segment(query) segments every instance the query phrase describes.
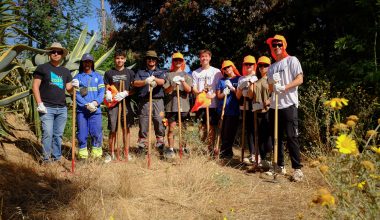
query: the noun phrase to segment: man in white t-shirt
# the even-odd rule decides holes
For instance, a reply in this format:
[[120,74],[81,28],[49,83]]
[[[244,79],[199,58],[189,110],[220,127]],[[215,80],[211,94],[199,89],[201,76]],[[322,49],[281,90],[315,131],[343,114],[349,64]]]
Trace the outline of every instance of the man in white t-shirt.
[[209,108],[210,130],[207,136],[206,133],[206,112],[205,108],[201,108],[197,113],[197,117],[202,120],[202,125],[203,137],[208,137],[207,143],[210,151],[212,150],[215,137],[215,126],[217,126],[219,118],[216,111],[217,103],[217,98],[215,97],[215,93],[217,89],[218,82],[222,77],[220,70],[211,66],[210,65],[211,58],[212,54],[209,50],[202,50],[199,52],[199,56],[201,67],[192,72],[193,84],[193,91],[196,96],[202,92],[206,90],[208,98],[212,98]]
[[[270,38],[266,41],[270,48],[272,56],[277,61],[271,65],[268,72],[269,91],[278,95],[278,163],[277,163],[280,168],[278,171],[284,175],[286,172],[284,166],[284,155],[283,136],[286,132],[287,140],[287,146],[289,151],[292,167],[294,169],[293,180],[296,181],[301,181],[303,178],[303,174],[301,170],[302,166],[300,158],[300,147],[298,139],[298,107],[299,103],[298,98],[298,86],[303,83],[303,73],[301,65],[299,61],[296,57],[288,55],[286,51],[287,43],[284,37],[280,35],[276,35],[272,38]],[[273,95],[270,102],[270,115],[272,131],[274,131],[274,120],[275,100],[275,96]]]

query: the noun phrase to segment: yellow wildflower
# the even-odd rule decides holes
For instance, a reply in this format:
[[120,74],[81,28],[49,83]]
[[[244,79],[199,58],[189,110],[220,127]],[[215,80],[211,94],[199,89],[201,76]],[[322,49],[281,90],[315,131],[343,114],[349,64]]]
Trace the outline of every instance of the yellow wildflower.
[[372,151],[380,155],[380,147],[372,146],[371,149]]
[[375,171],[375,166],[371,161],[365,160],[367,161],[362,161],[361,164],[365,169],[371,172]]
[[327,165],[322,165],[319,167],[319,171],[320,170],[322,174],[326,174],[328,172],[329,168]]
[[323,206],[334,206],[335,204],[335,199],[327,189],[323,188],[319,190],[318,189],[317,197],[314,199],[313,200],[314,203],[321,204]]
[[370,177],[374,179],[380,179],[380,175],[370,174]]
[[349,131],[348,130],[348,126],[346,124],[340,123],[336,123],[338,124],[334,124],[332,130],[334,134],[341,132]]
[[338,148],[340,153],[347,154],[351,154],[355,155],[358,154],[358,150],[357,148],[356,141],[351,138],[352,137],[345,135],[347,134],[343,134],[339,136],[336,142],[336,148]]
[[342,108],[344,104],[346,107],[348,104],[348,100],[344,98],[334,98],[330,100],[325,102],[324,105],[327,107],[329,107],[333,109],[334,110],[338,110]]
[[350,120],[355,122],[358,122],[359,118],[355,115],[351,115],[345,119]]
[[363,181],[359,183],[358,182],[357,186],[360,190],[364,190],[363,189],[366,183],[366,181]]
[[375,138],[377,134],[377,131],[373,130],[368,130],[366,133],[366,138],[370,138],[372,135],[374,139]]
[[348,120],[346,123],[347,126],[351,128],[355,127],[356,126],[356,122],[352,120]]

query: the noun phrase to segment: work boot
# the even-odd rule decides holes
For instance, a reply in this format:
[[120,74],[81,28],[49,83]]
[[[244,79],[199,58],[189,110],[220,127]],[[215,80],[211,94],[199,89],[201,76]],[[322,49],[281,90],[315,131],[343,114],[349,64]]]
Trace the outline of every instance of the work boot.
[[164,143],[164,138],[162,137],[157,137],[156,140],[156,145],[155,145],[157,150],[160,154],[161,155],[164,151],[165,144]]
[[82,160],[88,159],[88,155],[89,156],[87,148],[80,148],[78,152],[78,158],[80,159],[84,159]]
[[164,157],[167,159],[173,159],[175,157],[175,153],[173,149],[174,148],[167,148],[164,152]]
[[276,168],[277,169],[272,168],[268,171],[264,173],[269,176],[273,176],[276,173],[281,175],[285,175],[286,174],[286,170],[284,166],[280,166]]
[[92,149],[91,156],[94,158],[101,158],[102,156],[102,147],[97,147],[93,146]]
[[300,170],[302,169],[295,169],[294,172],[293,176],[293,180],[296,182],[302,181],[302,180],[304,176],[302,171]]

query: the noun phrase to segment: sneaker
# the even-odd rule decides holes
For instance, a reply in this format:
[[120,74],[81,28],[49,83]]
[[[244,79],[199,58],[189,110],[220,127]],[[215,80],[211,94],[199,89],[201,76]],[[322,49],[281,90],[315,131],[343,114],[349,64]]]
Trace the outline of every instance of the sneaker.
[[249,165],[253,164],[255,160],[254,161],[254,156],[253,155],[248,157],[247,157],[243,159],[243,161],[244,163]]
[[268,171],[264,173],[269,176],[273,176],[276,173],[281,175],[285,175],[286,174],[286,170],[284,166],[279,166],[279,167],[275,169],[272,168]]
[[111,155],[108,154],[105,156],[104,163],[108,163],[112,161],[112,159]]
[[270,169],[272,165],[272,162],[270,161],[265,160],[261,160],[261,163],[260,161],[259,166],[263,168],[264,169]]
[[164,153],[164,157],[168,159],[171,159],[175,157],[175,153],[174,150],[169,148],[170,149],[166,149],[166,151]]
[[302,180],[304,176],[302,171],[300,170],[302,169],[295,169],[294,172],[293,176],[293,180],[296,182],[302,181]]

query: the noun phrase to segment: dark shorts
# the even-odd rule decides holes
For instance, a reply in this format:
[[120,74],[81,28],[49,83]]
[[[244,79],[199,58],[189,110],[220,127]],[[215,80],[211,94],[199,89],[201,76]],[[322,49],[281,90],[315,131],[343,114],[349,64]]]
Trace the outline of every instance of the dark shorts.
[[[169,123],[176,121],[178,121],[178,112],[166,112],[166,118],[167,118]],[[181,121],[183,122],[186,118],[188,114],[188,112],[181,112]]]
[[[217,126],[220,118],[216,110],[216,108],[209,108],[209,111],[210,125]],[[206,108],[202,108],[197,111],[196,116],[199,120],[200,119],[202,124],[206,124]]]
[[[117,124],[118,110],[118,105],[117,105],[113,108],[109,108],[108,111],[108,129],[112,132],[116,132],[117,128]],[[127,120],[127,127],[129,128],[133,125],[134,121],[133,115],[131,110],[127,110],[126,114]],[[121,124],[122,128],[124,124],[123,121],[123,111],[121,111]]]

